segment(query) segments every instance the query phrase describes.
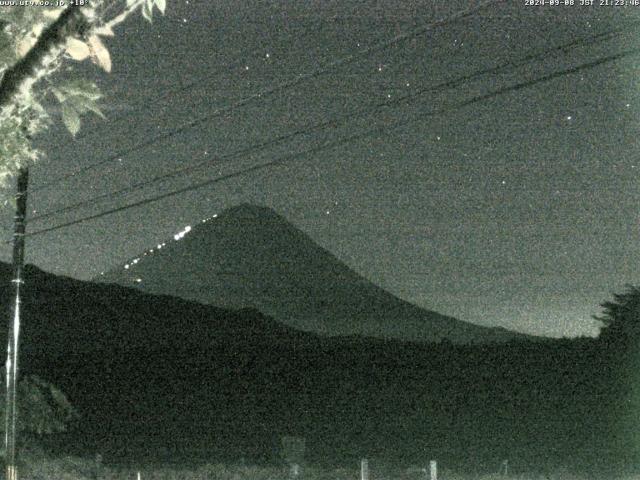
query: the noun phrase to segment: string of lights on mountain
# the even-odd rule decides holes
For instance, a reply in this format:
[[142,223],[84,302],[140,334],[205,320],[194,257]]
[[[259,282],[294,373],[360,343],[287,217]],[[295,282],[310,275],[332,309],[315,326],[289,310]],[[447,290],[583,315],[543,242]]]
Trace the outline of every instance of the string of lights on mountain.
[[[420,308],[475,324],[542,336],[595,336],[599,330],[599,305],[638,280],[638,126],[640,107],[638,76],[639,7],[571,6],[533,6],[526,2],[426,1],[373,0],[336,2],[272,2],[223,0],[214,2],[174,1],[150,24],[136,15],[107,40],[114,64],[110,75],[84,62],[62,72],[56,82],[81,75],[96,80],[104,93],[105,119],[87,117],[76,140],[58,123],[37,143],[48,156],[31,168],[28,232],[43,232],[27,237],[26,261],[52,273],[87,280],[113,279],[153,293],[161,278],[192,299],[204,299],[201,288],[220,288],[215,298],[234,307],[241,297],[269,312],[276,302],[266,281],[277,282],[303,264],[308,277],[336,282],[321,288],[347,288],[342,280],[368,282]],[[10,238],[13,213],[9,205],[2,209],[6,240]],[[84,204],[41,219],[35,217],[78,203]],[[1,247],[2,261],[10,261],[10,245]]]

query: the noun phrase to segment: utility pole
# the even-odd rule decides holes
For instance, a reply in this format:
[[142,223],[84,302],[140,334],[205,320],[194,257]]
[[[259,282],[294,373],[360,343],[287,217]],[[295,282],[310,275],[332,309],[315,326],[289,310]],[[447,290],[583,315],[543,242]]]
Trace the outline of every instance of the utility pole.
[[[22,275],[24,256],[24,243],[28,178],[28,169],[22,166],[17,175],[16,214],[14,218],[12,292],[14,301],[11,318],[8,319],[7,342],[5,416],[5,480],[17,480],[16,449],[16,421],[17,413],[16,394],[18,366],[18,351],[19,339]],[[63,53],[66,39],[87,29],[87,19],[83,13],[85,9],[77,7],[78,3],[74,2],[61,13],[59,17],[43,30],[36,42],[24,56],[10,68],[5,71],[0,82],[0,110],[12,105],[18,92],[29,82],[38,81],[40,72],[46,72],[51,63]]]
[[28,174],[28,168],[24,167],[19,170],[17,178],[16,205],[16,213],[14,219],[13,252],[13,268],[12,291],[14,300],[12,314],[8,321],[8,329],[6,371],[5,424],[5,437],[6,467],[5,480],[17,480],[16,449],[16,435],[17,401],[16,397],[18,366],[18,353],[21,307],[21,287],[23,283],[24,241],[26,226]]

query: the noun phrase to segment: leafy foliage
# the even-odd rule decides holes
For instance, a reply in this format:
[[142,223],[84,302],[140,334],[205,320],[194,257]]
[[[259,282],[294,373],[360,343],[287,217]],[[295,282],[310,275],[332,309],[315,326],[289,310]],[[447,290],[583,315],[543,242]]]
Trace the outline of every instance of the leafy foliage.
[[[78,80],[62,86],[37,82],[60,69],[65,60],[83,61],[88,59],[106,72],[110,72],[113,60],[102,38],[114,36],[113,27],[124,21],[132,12],[140,9],[144,18],[151,22],[154,8],[164,14],[167,0],[126,0],[122,6],[122,10],[113,16],[113,3],[96,0],[82,10],[90,23],[90,29],[80,36],[70,36],[59,51],[54,52],[46,68],[35,73],[25,84],[15,99],[15,104],[5,108],[0,113],[0,186],[6,185],[9,178],[13,176],[22,165],[36,160],[43,155],[32,146],[31,137],[45,131],[51,124],[50,113],[43,106],[43,99],[52,94],[59,103],[62,122],[73,136],[80,130],[82,115],[90,111],[104,118],[98,105],[101,95],[96,84],[87,80]],[[32,8],[21,6],[7,6],[0,9],[0,79],[31,50],[44,30],[60,17],[65,8],[52,6]],[[34,89],[34,84],[42,88]]]
[[26,8],[23,6],[15,6],[0,8],[0,28],[3,32],[0,36],[0,72],[13,64],[27,52],[36,41],[43,29],[63,11],[63,7],[50,7]]
[[72,135],[76,135],[80,128],[80,116],[86,112],[90,111],[104,118],[104,116],[99,108],[97,102],[102,96],[98,88],[94,83],[79,79],[71,82],[59,88],[53,87],[52,92],[61,105],[62,110],[62,119],[65,125]]
[[600,337],[603,341],[611,343],[620,344],[624,346],[630,346],[637,343],[640,339],[640,287],[632,286],[628,286],[627,291],[621,294],[614,294],[614,301],[609,301],[602,304],[604,310],[602,315],[596,318],[604,324]]
[[5,184],[11,176],[15,175],[22,164],[26,161],[34,161],[39,158],[40,152],[34,148],[22,129],[23,124],[19,117],[10,115],[2,115],[0,119],[0,157],[1,161],[0,170],[0,184]]
[[[31,432],[39,436],[54,433],[66,431],[68,424],[79,416],[66,397],[58,388],[35,375],[31,375],[21,380],[18,385],[19,413],[17,417],[19,431]],[[5,397],[6,393],[3,389],[0,395],[0,403],[4,412]],[[4,431],[4,416],[0,424],[0,431]]]
[[[153,8],[156,7],[164,15],[166,7],[166,0],[144,0],[142,7],[142,14],[144,18],[151,22],[153,14]],[[136,2],[136,0],[127,0],[127,6],[129,7],[133,6]]]

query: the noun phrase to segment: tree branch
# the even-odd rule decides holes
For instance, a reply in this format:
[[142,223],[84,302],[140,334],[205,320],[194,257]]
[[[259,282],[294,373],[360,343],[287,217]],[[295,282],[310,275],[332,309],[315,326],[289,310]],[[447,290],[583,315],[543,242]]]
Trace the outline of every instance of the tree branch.
[[28,88],[38,80],[38,72],[42,71],[62,53],[66,40],[69,36],[82,35],[89,26],[88,21],[82,11],[85,7],[77,7],[72,3],[61,15],[44,30],[28,53],[14,65],[6,71],[0,83],[0,110],[10,105],[21,89]]

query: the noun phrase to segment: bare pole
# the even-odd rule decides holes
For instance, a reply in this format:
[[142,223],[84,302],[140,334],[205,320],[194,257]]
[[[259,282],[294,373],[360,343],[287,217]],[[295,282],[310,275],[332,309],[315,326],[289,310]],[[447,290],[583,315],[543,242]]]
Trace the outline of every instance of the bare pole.
[[13,268],[12,291],[14,299],[12,314],[8,321],[7,357],[6,364],[5,430],[6,473],[5,478],[9,480],[17,480],[16,449],[17,389],[18,361],[18,354],[21,306],[21,287],[23,283],[24,241],[26,226],[28,174],[28,168],[24,167],[19,170],[17,179],[16,204],[16,213],[14,219],[13,252]]

